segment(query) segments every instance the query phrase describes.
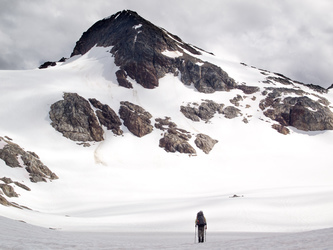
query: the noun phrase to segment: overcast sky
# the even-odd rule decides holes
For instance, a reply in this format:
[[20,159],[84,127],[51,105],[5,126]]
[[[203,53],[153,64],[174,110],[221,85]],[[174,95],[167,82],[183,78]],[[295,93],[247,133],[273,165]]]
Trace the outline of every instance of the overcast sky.
[[327,0],[177,0],[81,0],[0,0],[0,69],[28,69],[35,68],[45,61],[56,61],[63,57],[69,57],[77,41],[84,32],[97,21],[124,9],[133,10],[146,19],[178,36],[187,42],[209,51],[220,57],[239,61],[261,68],[281,73],[295,80],[316,84],[326,87],[330,86],[333,82],[333,1]]

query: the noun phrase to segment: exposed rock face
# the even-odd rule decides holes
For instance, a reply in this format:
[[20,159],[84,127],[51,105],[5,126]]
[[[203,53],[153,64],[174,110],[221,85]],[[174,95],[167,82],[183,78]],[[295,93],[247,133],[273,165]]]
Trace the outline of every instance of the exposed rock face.
[[[31,191],[30,188],[23,184],[16,181],[15,182],[11,180],[11,178],[4,177],[0,178],[0,181],[4,182],[2,183],[0,183],[0,204],[6,206],[11,206],[19,208],[23,208],[22,206],[18,205],[19,204],[13,202],[9,202],[4,196],[11,197],[19,197],[19,196],[18,192],[17,194],[13,186],[10,185],[14,184],[19,187],[28,191]],[[28,208],[26,207],[24,207],[24,208]]]
[[229,75],[220,68],[213,64],[207,62],[203,62],[199,60],[189,56],[178,57],[176,61],[178,70],[181,72],[181,80],[184,84],[189,85],[193,83],[195,87],[199,92],[208,93],[212,93],[216,91],[228,91],[236,87],[236,84],[234,80],[228,76]]
[[159,146],[165,149],[165,151],[174,153],[175,152],[186,153],[191,155],[195,155],[196,154],[196,150],[191,146],[189,142],[188,142],[191,137],[190,133],[183,129],[179,129],[175,123],[171,122],[171,118],[170,117],[166,117],[163,119],[159,118],[155,119],[156,123],[155,122],[155,127],[162,130],[162,131],[166,131],[163,136],[164,137],[160,139]]
[[117,80],[120,86],[122,86],[126,88],[133,88],[133,86],[127,79],[127,75],[125,71],[123,70],[118,70],[116,73]]
[[[136,12],[130,11],[122,11],[97,22],[85,32],[76,44],[71,56],[84,54],[96,45],[106,47],[112,46],[111,52],[114,56],[116,65],[120,67],[120,71],[116,72],[118,83],[122,86],[129,88],[133,87],[127,79],[127,75],[146,88],[156,88],[159,84],[159,79],[167,73],[174,73],[181,72],[181,81],[188,85],[193,84],[200,92],[211,93],[215,91],[226,91],[236,87],[235,81],[225,72],[220,68],[210,63],[202,61],[193,57],[190,53],[197,55],[201,54],[202,50],[183,42],[180,38],[156,26],[139,16]],[[165,52],[171,52],[178,56],[168,56]]]
[[[155,122],[155,127],[161,130],[166,132],[160,140],[159,146],[163,148],[168,152],[176,152],[185,153],[191,155],[196,155],[196,151],[189,142],[191,136],[189,132],[183,129],[179,129],[175,123],[170,121],[171,120],[170,116],[163,119],[159,118],[155,119],[156,123]],[[197,134],[195,141],[196,146],[202,150],[207,154],[211,151],[214,146],[218,141],[213,139],[207,135],[201,134]]]
[[156,121],[155,126],[157,128],[163,131],[167,130],[169,128],[176,128],[177,126],[174,122],[170,121],[172,119],[169,117],[165,117],[164,119],[160,118],[156,118],[155,121]]
[[14,204],[11,203],[5,198],[1,195],[0,196],[0,204],[6,206],[11,206]]
[[[17,145],[12,143],[10,143],[6,145],[1,149],[0,150],[0,157],[4,162],[5,160],[6,165],[11,167],[14,168],[21,167],[21,166],[18,160],[18,155],[22,155],[24,151]],[[1,141],[1,136],[0,139]]]
[[100,123],[104,126],[109,130],[112,130],[113,133],[117,135],[123,135],[123,131],[119,128],[122,124],[119,117],[118,116],[115,111],[105,104],[103,104],[94,98],[90,98],[92,99],[89,99],[90,103],[97,109],[96,114]]
[[[213,101],[209,100],[204,100],[200,105],[195,103],[189,104],[186,106],[181,106],[181,110],[180,110],[184,115],[184,116],[193,121],[198,121],[203,120],[207,122],[208,121],[212,118],[213,118],[216,113],[223,114],[224,114],[225,118],[232,119],[241,115],[241,111],[237,108],[233,106],[228,106],[224,108],[224,104],[219,104]],[[236,105],[239,105],[239,100],[243,100],[243,98],[239,95],[233,99],[229,100]]]
[[0,184],[0,187],[5,195],[8,197],[18,197],[18,194],[15,192],[13,187],[7,184]]
[[181,110],[180,110],[184,115],[184,116],[193,121],[200,121],[200,119],[205,121],[209,121],[212,117],[213,118],[216,112],[221,113],[222,113],[224,105],[225,104],[219,104],[211,100],[204,100],[200,105],[196,104],[192,104],[192,105],[188,104],[187,106],[181,106]]
[[51,105],[51,109],[49,113],[50,118],[52,121],[51,125],[58,131],[62,133],[65,137],[75,141],[103,141],[103,130],[98,121],[88,101],[82,97],[75,93],[65,93],[63,97],[64,99],[57,102]]
[[[281,89],[276,88],[274,89],[267,89],[272,91],[260,104],[260,108],[264,110],[264,114],[268,117],[278,122],[283,126],[292,126],[298,129],[306,131],[329,130],[333,130],[333,114],[327,106],[328,105],[321,97],[317,102],[307,96],[301,96],[305,93],[302,91],[280,88]],[[281,95],[285,93],[292,93],[300,95],[299,97],[290,97],[283,98]]]
[[150,113],[145,110],[141,107],[132,103],[125,101],[126,102],[121,102],[121,104],[119,112],[120,118],[124,120],[124,124],[129,130],[131,132],[135,135],[139,137],[142,137],[152,132],[153,128],[153,127],[150,120],[152,117]]
[[[58,179],[57,175],[50,170],[47,166],[43,164],[36,153],[32,152],[26,151],[16,144],[12,142],[8,137],[6,138],[0,137],[0,158],[5,162],[8,167],[14,168],[18,168],[25,172],[26,170],[29,174],[29,178],[31,182],[47,182],[47,180],[53,180]],[[2,177],[0,180],[0,204],[6,206],[11,206],[19,208],[26,208],[28,207],[21,206],[15,202],[11,202],[6,199],[5,196],[10,198],[19,196],[19,192],[18,194],[16,188],[17,187],[21,188],[27,191],[32,191],[29,187],[17,181],[14,181],[10,178],[6,177]]]
[[228,107],[224,108],[222,112],[226,118],[231,119],[232,119],[241,115],[241,113],[239,109],[233,106],[226,106]]
[[240,105],[239,102],[242,101],[243,101],[243,97],[241,95],[237,95],[237,96],[230,100],[229,101],[233,104],[238,107]]
[[51,66],[56,66],[56,62],[52,62],[48,61],[46,62],[41,65],[40,65],[39,69],[43,69],[47,68]]
[[[47,179],[53,180],[54,179],[59,179],[55,173],[51,172],[49,168],[43,164],[39,158],[35,153],[27,151],[27,152],[23,150],[20,146],[1,137],[0,136],[0,141],[3,141],[5,143],[4,147],[0,151],[0,158],[5,161],[6,165],[13,168],[21,168],[25,167],[26,171],[30,174],[30,180],[33,182],[38,182],[42,181],[46,182]],[[23,163],[22,166],[19,160],[19,156]]]
[[196,137],[195,142],[196,146],[202,150],[207,154],[212,150],[214,146],[218,141],[213,139],[209,136],[204,134],[198,134]]
[[170,152],[177,152],[191,154],[196,154],[196,150],[190,145],[188,141],[191,137],[191,135],[186,131],[181,129],[175,128],[169,128],[162,138],[160,140],[159,146],[165,149],[165,151]]
[[242,91],[246,94],[252,94],[256,92],[260,91],[260,88],[255,86],[239,85],[237,85],[237,89],[243,90]]
[[286,127],[279,124],[274,124],[273,123],[272,128],[276,130],[280,133],[284,135],[286,135],[290,133],[290,130]]

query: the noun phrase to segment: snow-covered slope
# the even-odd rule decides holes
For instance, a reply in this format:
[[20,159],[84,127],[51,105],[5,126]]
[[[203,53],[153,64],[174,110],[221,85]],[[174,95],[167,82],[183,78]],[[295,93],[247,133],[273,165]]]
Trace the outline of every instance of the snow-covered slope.
[[[133,90],[118,86],[114,74],[118,69],[109,53],[111,48],[95,47],[86,54],[74,57],[54,67],[43,70],[0,71],[0,118],[0,136],[6,136],[26,150],[36,152],[43,163],[56,173],[59,179],[46,182],[30,183],[27,173],[21,169],[8,167],[4,161],[0,161],[0,177],[9,177],[28,186],[31,192],[12,185],[20,196],[6,199],[27,207],[32,210],[0,206],[0,215],[44,227],[66,230],[97,231],[193,231],[195,214],[200,210],[204,210],[210,231],[259,231],[263,232],[282,231],[299,231],[333,227],[333,192],[331,155],[333,136],[333,131],[304,132],[291,127],[290,135],[282,135],[271,128],[272,121],[263,115],[258,106],[262,96],[260,91],[246,97],[239,107],[243,115],[233,119],[228,119],[218,113],[208,123],[190,121],[180,111],[180,106],[208,99],[227,104],[236,94],[245,95],[236,89],[229,92],[201,93],[190,86],[186,86],[175,75],[167,75],[160,80],[160,86],[154,89],[146,89],[133,81]],[[64,92],[74,92],[85,98],[96,98],[118,112],[121,101],[129,101],[144,108],[152,114],[152,120],[167,116],[181,128],[193,134],[204,133],[219,141],[208,155],[198,149],[196,157],[178,153],[168,153],[158,146],[162,131],[157,129],[141,138],[135,136],[123,125],[124,136],[115,136],[111,131],[105,130],[105,141],[92,143],[90,147],[84,147],[64,137],[50,125],[49,111],[52,104],[61,99]],[[247,67],[235,62],[227,62],[205,53],[201,58],[208,60],[222,67],[236,82],[259,87],[263,90],[265,77],[258,69]],[[333,97],[330,91],[325,97],[332,103]],[[248,119],[248,123],[241,122],[244,117]],[[241,197],[230,198],[235,194]],[[298,88],[307,88],[301,84]]]
[[58,249],[62,250],[67,249],[163,249],[250,249],[258,250],[277,249],[330,249],[333,243],[332,233],[332,229],[324,229],[307,232],[295,233],[247,233],[241,232],[227,233],[214,233],[208,232],[206,241],[203,245],[194,242],[194,231],[181,233],[177,232],[134,233],[132,232],[63,232],[34,226],[24,223],[0,217],[0,228],[2,232],[0,235],[1,249],[22,249],[26,250],[45,249]]

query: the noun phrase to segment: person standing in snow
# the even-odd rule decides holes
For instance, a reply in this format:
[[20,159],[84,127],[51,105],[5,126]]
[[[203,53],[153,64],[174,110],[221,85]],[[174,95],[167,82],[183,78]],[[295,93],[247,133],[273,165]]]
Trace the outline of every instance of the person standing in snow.
[[199,243],[203,243],[204,241],[205,231],[207,228],[206,217],[205,219],[204,215],[202,211],[199,211],[197,214],[197,216],[195,222],[195,227],[198,227],[198,241]]

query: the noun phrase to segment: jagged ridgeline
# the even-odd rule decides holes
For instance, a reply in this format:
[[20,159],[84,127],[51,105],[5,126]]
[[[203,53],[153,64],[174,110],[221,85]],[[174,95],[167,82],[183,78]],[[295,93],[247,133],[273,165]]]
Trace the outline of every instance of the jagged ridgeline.
[[[112,46],[111,52],[115,59],[115,64],[121,68],[116,74],[119,85],[129,88],[133,86],[127,79],[127,75],[146,88],[153,88],[159,86],[159,79],[167,73],[171,73],[176,74],[181,73],[181,81],[187,85],[194,83],[195,88],[200,92],[209,93],[216,91],[226,91],[237,87],[234,80],[225,72],[219,67],[208,62],[204,62],[192,55],[200,55],[202,50],[184,42],[178,37],[155,25],[141,17],[135,12],[126,10],[115,14],[110,17],[97,22],[85,32],[76,44],[71,56],[79,55],[83,55],[96,45],[106,47]],[[168,52],[177,55],[177,57],[168,56]]]

